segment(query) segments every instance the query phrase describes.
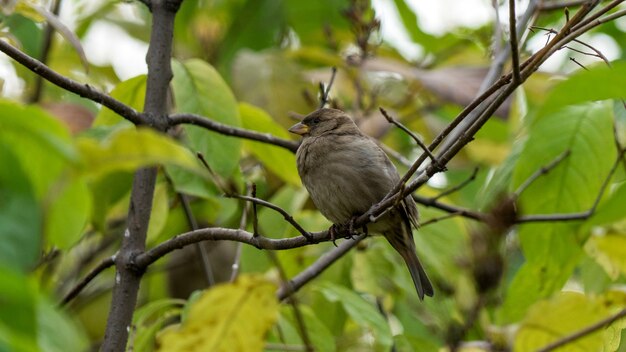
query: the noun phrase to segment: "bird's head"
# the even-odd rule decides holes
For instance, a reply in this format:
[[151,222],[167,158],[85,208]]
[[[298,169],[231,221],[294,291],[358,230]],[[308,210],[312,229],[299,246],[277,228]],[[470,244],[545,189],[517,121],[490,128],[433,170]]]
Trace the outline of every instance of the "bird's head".
[[319,136],[331,131],[336,132],[355,133],[359,133],[358,129],[351,118],[344,112],[340,110],[327,108],[321,108],[305,116],[302,121],[289,128],[289,132],[290,132],[307,137],[311,136],[312,137]]

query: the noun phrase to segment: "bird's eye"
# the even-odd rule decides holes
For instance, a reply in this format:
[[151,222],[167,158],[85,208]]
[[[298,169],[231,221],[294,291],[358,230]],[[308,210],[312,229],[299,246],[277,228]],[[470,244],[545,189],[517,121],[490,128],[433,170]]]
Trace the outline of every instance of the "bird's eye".
[[312,119],[311,123],[314,124],[316,124],[320,122],[320,121],[319,117],[315,117],[317,118]]

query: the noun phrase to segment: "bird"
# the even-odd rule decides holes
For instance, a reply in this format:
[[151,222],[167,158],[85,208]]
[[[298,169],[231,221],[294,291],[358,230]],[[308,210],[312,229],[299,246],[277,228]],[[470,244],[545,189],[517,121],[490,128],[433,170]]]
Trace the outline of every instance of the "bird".
[[[381,201],[395,186],[400,180],[399,173],[384,151],[369,137],[360,130],[349,115],[339,109],[321,108],[307,115],[298,123],[289,128],[289,132],[303,136],[296,153],[296,162],[299,175],[313,202],[319,211],[336,226],[344,226],[366,212],[373,205]],[[391,208],[388,212],[375,222],[368,225],[367,230],[382,234],[403,259],[408,268],[420,300],[434,295],[433,287],[416,253],[416,247],[413,240],[412,227],[418,228],[418,211],[415,203],[410,194]]]

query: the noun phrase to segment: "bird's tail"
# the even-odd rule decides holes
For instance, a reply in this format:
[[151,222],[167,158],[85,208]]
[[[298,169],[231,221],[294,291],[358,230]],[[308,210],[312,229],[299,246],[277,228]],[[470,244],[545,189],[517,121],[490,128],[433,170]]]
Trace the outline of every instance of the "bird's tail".
[[409,250],[401,252],[400,253],[404,260],[408,268],[416,289],[420,300],[424,300],[423,299],[425,295],[431,297],[434,295],[434,291],[432,285],[417,256],[414,248],[410,248],[410,252]]
[[396,228],[396,231],[391,231],[387,233],[384,233],[384,235],[397,252],[402,256],[408,268],[416,289],[419,299],[422,301],[425,295],[431,297],[435,294],[432,285],[417,256],[412,234],[410,231],[410,225],[406,226],[402,226],[402,228]]

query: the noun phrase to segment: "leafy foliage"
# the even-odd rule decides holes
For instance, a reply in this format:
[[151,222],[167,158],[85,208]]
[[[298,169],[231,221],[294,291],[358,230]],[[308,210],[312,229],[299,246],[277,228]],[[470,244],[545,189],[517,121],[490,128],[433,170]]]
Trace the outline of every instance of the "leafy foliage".
[[[219,242],[186,247],[153,263],[144,275],[127,349],[138,351],[270,351],[310,344],[318,351],[369,351],[494,350],[534,351],[619,312],[625,307],[626,171],[623,156],[626,115],[623,100],[626,75],[624,30],[610,22],[593,32],[621,49],[608,66],[592,56],[569,51],[586,69],[569,60],[550,72],[536,72],[505,102],[443,172],[417,191],[422,227],[414,233],[417,251],[435,285],[436,297],[420,303],[401,259],[382,238],[370,237],[299,290],[293,301],[276,301],[277,287],[284,286],[283,275],[292,279],[335,248],[328,242],[277,252],[275,260],[253,246]],[[176,126],[163,135],[146,126],[137,128],[110,109],[85,100],[49,83],[43,85],[40,98],[34,98],[36,75],[12,61],[22,88],[0,104],[0,350],[41,351],[85,350],[100,343],[115,274],[104,271],[64,310],[51,303],[61,298],[101,260],[115,255],[125,232],[133,173],[143,167],[158,166],[147,240],[148,250],[196,227],[240,228],[275,240],[298,236],[299,232],[274,210],[223,197],[223,193],[250,193],[281,207],[309,232],[325,230],[331,225],[314,207],[300,183],[293,152],[275,145],[226,135],[192,124]],[[339,69],[330,93],[330,105],[348,111],[363,131],[411,162],[422,153],[405,133],[389,125],[377,112],[380,105],[429,143],[477,93],[494,53],[489,43],[500,42],[489,23],[473,28],[460,26],[441,34],[432,34],[411,1],[184,0],[175,23],[170,104],[172,113],[200,115],[223,125],[296,141],[286,130],[298,116],[318,108],[319,82],[329,83],[331,65]],[[115,63],[91,64],[85,71],[75,42],[54,36],[46,64],[61,74],[102,91],[137,111],[143,111],[148,76],[141,74],[122,81]],[[142,43],[148,40],[150,13],[140,1],[125,3],[103,1],[87,4],[72,2],[76,36],[84,42],[103,21]],[[0,35],[32,57],[41,58],[45,33],[41,15],[33,11],[34,2],[17,1],[0,15]],[[562,347],[563,351],[625,351],[623,318]],[[396,12],[398,17],[382,17],[383,28],[391,23],[422,50],[412,58],[379,29],[381,14]],[[559,11],[538,13],[538,26],[561,29],[566,17]],[[580,214],[592,209],[595,214],[565,221],[522,221],[530,217]],[[529,33],[530,42],[544,42],[543,32]],[[471,177],[471,181],[456,191],[437,196]],[[484,341],[488,347],[465,345],[465,341]],[[199,153],[207,161],[210,171],[196,158]],[[233,262],[240,274],[232,283]],[[524,46],[522,60],[533,49]],[[564,160],[547,167],[565,152]],[[393,159],[403,172],[402,160]]]

